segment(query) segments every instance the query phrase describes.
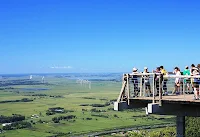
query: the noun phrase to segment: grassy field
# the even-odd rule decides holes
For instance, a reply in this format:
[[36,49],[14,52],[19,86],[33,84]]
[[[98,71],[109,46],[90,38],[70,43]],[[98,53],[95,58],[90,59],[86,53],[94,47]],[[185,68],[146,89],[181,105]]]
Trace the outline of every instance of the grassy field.
[[[107,81],[100,81],[92,82],[92,88],[90,89],[86,86],[82,86],[79,84],[77,84],[75,80],[71,80],[64,78],[60,78],[50,77],[46,80],[51,85],[26,85],[8,86],[15,88],[13,89],[0,90],[0,101],[11,100],[15,100],[25,98],[35,99],[33,102],[0,103],[0,115],[10,116],[13,114],[20,114],[26,116],[26,121],[32,122],[32,128],[27,129],[9,130],[4,133],[0,134],[0,136],[13,137],[42,137],[51,136],[63,133],[71,133],[63,136],[69,136],[85,134],[89,132],[103,131],[106,130],[127,127],[132,127],[142,125],[148,125],[155,124],[168,123],[172,121],[167,118],[162,120],[156,119],[149,119],[145,117],[141,117],[135,118],[133,116],[145,115],[145,110],[137,110],[117,112],[112,110],[113,105],[111,100],[117,99],[119,92],[121,88],[121,82]],[[63,114],[57,114],[49,116],[46,115],[46,111],[50,108],[54,107],[61,107],[67,110],[73,110],[74,112],[67,113]],[[82,104],[104,104],[110,101],[111,105],[104,107],[95,108],[99,110],[103,110],[106,112],[91,112],[92,106],[79,106]],[[73,121],[60,120],[60,123],[54,123],[52,120],[53,117],[64,116],[68,115],[75,115],[78,117]],[[30,92],[21,90],[24,88],[46,88],[50,90],[38,91],[32,91]],[[99,114],[107,117],[108,118],[94,116],[90,116],[93,114]],[[46,96],[31,96],[35,94],[46,94]],[[30,118],[34,114],[39,115],[39,118]],[[39,123],[38,120],[44,121],[43,123]],[[52,96],[63,96],[61,97],[49,97]],[[85,120],[88,118],[93,118],[90,120]],[[82,109],[87,110],[83,112]]]

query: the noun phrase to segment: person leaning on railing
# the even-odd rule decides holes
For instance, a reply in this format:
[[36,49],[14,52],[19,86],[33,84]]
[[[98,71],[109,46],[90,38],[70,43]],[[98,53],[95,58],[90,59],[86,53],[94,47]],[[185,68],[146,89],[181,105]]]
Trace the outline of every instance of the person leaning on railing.
[[[200,82],[199,78],[193,78],[193,82],[192,85],[193,83],[194,93],[194,100],[199,100],[200,99],[199,92],[199,86]],[[193,67],[192,74],[190,75],[194,76],[198,76],[199,74],[199,72],[197,68],[196,69],[194,68]]]
[[146,75],[143,75],[143,79],[142,84],[145,85],[145,90],[146,96],[152,96],[153,95],[151,91],[150,79],[149,81],[150,77],[148,74],[149,72],[148,73],[148,68],[146,67],[144,67],[144,72],[142,73]]
[[[190,85],[191,81],[190,78],[184,78],[184,82],[183,80],[185,87],[183,88],[185,88],[187,92],[186,91],[186,95],[190,90]],[[184,72],[183,70],[183,75],[186,76],[190,76],[190,71],[188,66],[186,66]]]
[[138,74],[139,73],[137,68],[134,67],[132,73],[133,77],[132,75],[132,81],[134,86],[134,90],[135,94],[137,92],[139,92],[138,83],[139,85],[138,76],[133,74]]
[[164,92],[163,95],[168,95],[167,87],[167,83],[168,79],[167,77],[164,77],[168,75],[168,73],[164,68],[163,66],[160,66],[160,70],[162,75],[164,76],[163,81],[163,87],[162,87]]
[[[181,78],[177,77],[175,79],[175,88],[173,94],[180,94]],[[174,70],[175,75],[177,76],[181,76],[181,73],[179,68],[177,67],[175,67]]]
[[159,92],[160,90],[162,95],[162,86],[163,76],[160,70],[160,67],[158,67],[157,66],[156,71],[152,71],[155,73],[154,80],[155,85],[157,92],[156,96],[160,95],[159,94]]
[[[194,64],[192,64],[190,70],[190,75],[193,76],[193,71],[197,69]],[[191,78],[191,83],[193,91],[194,93],[194,86],[193,81],[194,83],[194,78]]]

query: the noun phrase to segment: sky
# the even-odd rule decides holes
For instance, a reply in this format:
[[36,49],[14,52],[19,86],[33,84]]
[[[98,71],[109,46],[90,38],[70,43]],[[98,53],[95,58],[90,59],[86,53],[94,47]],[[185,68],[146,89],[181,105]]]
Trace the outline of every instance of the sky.
[[68,73],[109,72],[131,72],[133,67],[135,67],[142,71],[144,67],[148,67],[150,72],[158,66],[163,65],[168,71],[172,71],[175,66],[179,66],[183,70],[186,65],[190,66],[192,63],[196,64],[200,63],[199,55],[200,45],[200,1],[196,0],[104,0],[0,0],[0,7],[0,74],[31,73]]

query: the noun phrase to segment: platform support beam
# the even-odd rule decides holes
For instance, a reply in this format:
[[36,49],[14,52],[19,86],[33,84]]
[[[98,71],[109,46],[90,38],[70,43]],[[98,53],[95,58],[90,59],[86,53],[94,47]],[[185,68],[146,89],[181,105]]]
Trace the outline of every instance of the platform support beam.
[[185,137],[185,116],[177,116],[176,119],[176,127],[177,133],[177,137]]

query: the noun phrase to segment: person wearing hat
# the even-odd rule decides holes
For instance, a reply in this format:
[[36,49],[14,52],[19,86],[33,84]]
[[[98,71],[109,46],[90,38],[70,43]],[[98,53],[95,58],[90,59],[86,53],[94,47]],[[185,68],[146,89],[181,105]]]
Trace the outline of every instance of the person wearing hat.
[[[144,75],[143,78],[143,83],[145,87],[145,90],[146,96],[152,96],[150,83],[149,76],[150,75]],[[144,67],[144,71],[143,74],[148,74],[149,72],[148,71],[148,67]]]
[[[188,89],[187,90],[186,94],[187,93],[190,91],[190,85],[191,81],[190,78],[184,78],[184,81],[185,89]],[[185,66],[185,70],[183,71],[183,75],[186,76],[190,76],[190,71],[188,66]],[[188,88],[186,88],[186,87],[187,87]]]
[[138,69],[134,67],[133,70],[133,74],[135,71],[136,73]]
[[138,84],[139,84],[138,80],[138,76],[133,74],[138,74],[138,69],[134,67],[132,73],[132,82],[134,86],[134,92],[136,95],[136,97],[139,91]]

